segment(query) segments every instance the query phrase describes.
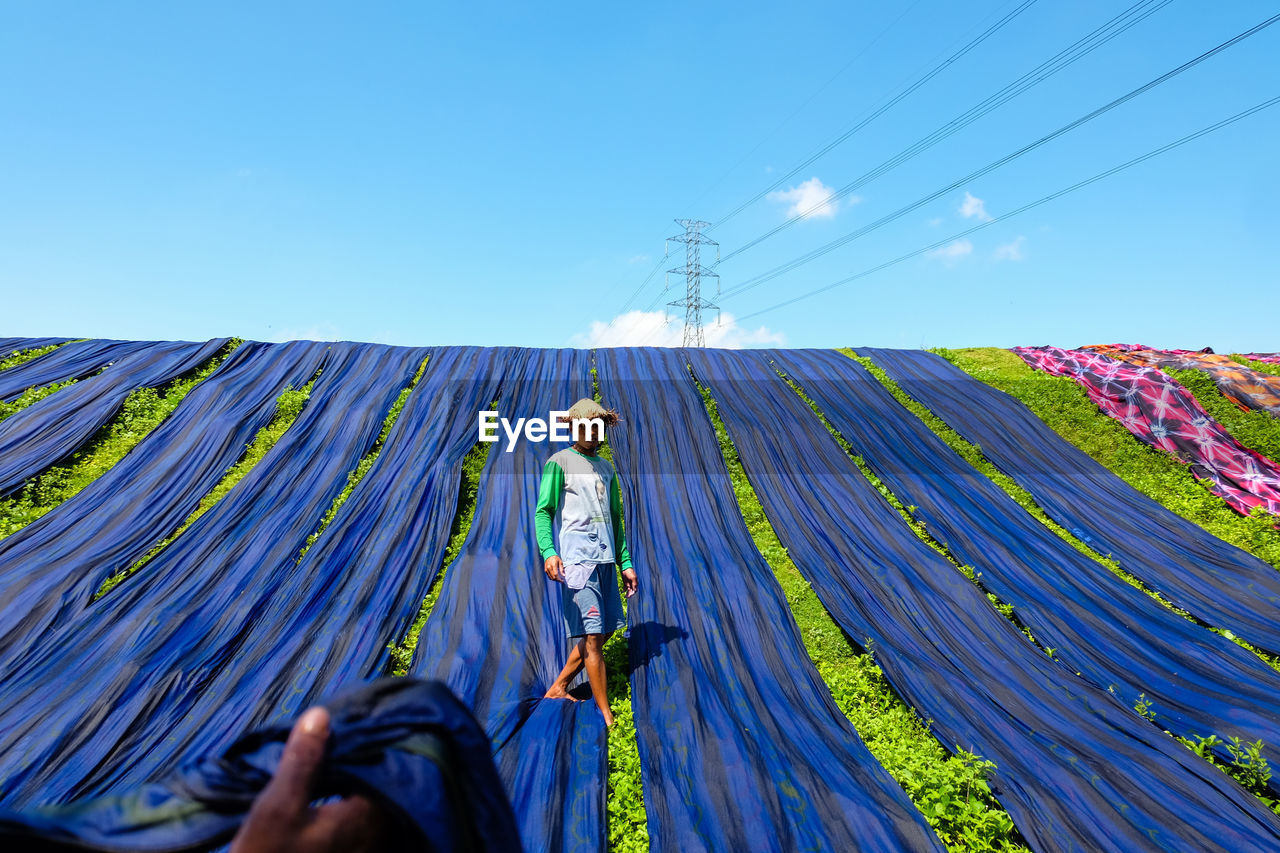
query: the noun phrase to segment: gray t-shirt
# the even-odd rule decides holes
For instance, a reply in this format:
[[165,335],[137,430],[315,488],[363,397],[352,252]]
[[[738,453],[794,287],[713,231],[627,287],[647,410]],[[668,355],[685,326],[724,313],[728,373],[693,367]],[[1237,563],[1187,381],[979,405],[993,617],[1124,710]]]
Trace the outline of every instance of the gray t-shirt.
[[556,453],[548,460],[560,466],[564,476],[563,496],[555,516],[554,527],[558,534],[559,555],[565,564],[595,564],[615,562],[614,539],[610,509],[610,484],[614,476],[613,467],[608,461],[597,456],[591,458],[566,447]]

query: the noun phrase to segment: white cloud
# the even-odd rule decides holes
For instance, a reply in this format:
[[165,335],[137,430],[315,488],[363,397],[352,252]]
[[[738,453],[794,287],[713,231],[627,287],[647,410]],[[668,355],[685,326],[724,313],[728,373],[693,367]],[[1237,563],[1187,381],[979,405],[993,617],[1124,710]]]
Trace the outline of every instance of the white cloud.
[[964,199],[959,209],[961,215],[966,218],[976,218],[983,222],[992,220],[985,207],[985,202],[966,191]]
[[627,263],[633,265],[645,263],[650,260],[650,256],[646,254],[636,254],[627,259]]
[[973,243],[967,239],[960,239],[930,252],[931,256],[943,258],[949,260],[955,260],[970,255],[973,251]]
[[[835,214],[840,201],[831,198],[834,193],[833,188],[827,186],[816,176],[797,186],[769,193],[767,198],[772,201],[782,202],[789,205],[786,212],[789,218],[802,215],[806,218],[832,218]],[[855,195],[845,200],[846,205],[856,204],[860,200]]]
[[385,329],[366,338],[363,342],[382,344],[397,346],[413,346],[418,344],[406,342],[403,337],[392,330]]
[[1009,243],[998,246],[994,251],[992,257],[997,260],[1021,261],[1026,257],[1023,248],[1025,241],[1025,237],[1021,235]]
[[[588,332],[573,335],[569,344],[579,347],[650,346],[681,347],[683,334],[683,317],[672,314],[668,324],[663,312],[631,311],[614,317],[611,321],[593,321]],[[707,347],[742,348],[756,346],[784,346],[785,336],[762,325],[754,329],[745,328],[738,324],[732,314],[723,312],[718,323],[713,312],[704,317],[704,335]]]
[[928,220],[928,226],[935,227],[939,225],[944,221],[942,217],[935,217]]
[[282,342],[294,340],[329,341],[337,341],[344,340],[338,328],[330,323],[321,323],[307,327],[286,327],[272,333],[269,342]]

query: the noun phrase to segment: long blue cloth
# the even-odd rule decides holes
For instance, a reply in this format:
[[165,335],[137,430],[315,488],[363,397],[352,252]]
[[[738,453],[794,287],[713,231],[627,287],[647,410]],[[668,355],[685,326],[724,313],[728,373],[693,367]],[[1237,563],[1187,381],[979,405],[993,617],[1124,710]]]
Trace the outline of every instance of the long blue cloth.
[[871,358],[909,395],[936,414],[965,439],[977,445],[994,464],[1028,491],[1049,516],[1101,554],[1110,554],[1130,573],[1180,607],[1213,626],[1230,629],[1246,640],[1272,652],[1280,652],[1280,576],[1274,567],[1219,539],[1148,498],[1054,432],[1018,400],[968,375],[941,357],[922,351],[858,348],[858,352]]
[[78,493],[0,543],[0,661],[25,653],[28,643],[45,630],[85,608],[104,580],[128,568],[179,526],[243,452],[248,442],[273,416],[277,396],[285,386],[301,387],[322,365],[328,345],[308,342],[284,344],[245,343],[240,346],[128,455]]
[[[137,726],[149,726],[151,714],[177,693],[202,690],[255,632],[256,619],[295,566],[300,550],[379,433],[386,412],[426,356],[426,350],[355,344],[332,344],[332,355],[314,386],[308,405],[272,449],[229,493],[132,578],[58,628],[45,632],[26,654],[9,662],[0,673],[0,782],[6,807],[69,801],[99,792],[100,774],[110,778],[117,772],[104,762]],[[147,756],[138,755],[140,776],[148,777]]]
[[942,850],[939,840],[899,786],[868,752],[811,664],[784,595],[745,526],[705,408],[678,351],[654,349],[597,350],[598,381],[604,401],[620,410],[623,420],[609,436],[624,488],[627,532],[641,585],[630,606],[633,707],[644,780],[649,833],[654,850]]
[[122,358],[105,371],[35,403],[0,422],[0,497],[21,487],[27,479],[66,458],[88,440],[119,411],[128,394],[138,389],[158,386],[200,366],[226,345],[228,339],[215,339],[202,344],[184,343],[159,343]]
[[0,400],[8,402],[15,399],[28,389],[40,387],[72,379],[81,379],[92,375],[115,361],[152,346],[155,342],[107,340],[96,339],[69,343],[49,353],[0,372]]
[[956,744],[996,762],[994,791],[1032,847],[1039,850],[1133,851],[1141,850],[1230,851],[1275,849],[1280,842],[1280,819],[1230,779],[1133,712],[1107,691],[1088,684],[1035,648],[961,573],[912,533],[803,402],[757,354],[688,351],[695,372],[710,388],[743,464],[779,537],[838,623],[854,637],[869,637],[881,667],[896,690],[928,719],[943,743]]
[[[325,700],[331,716],[329,741],[313,794],[318,799],[358,793],[381,805],[391,828],[391,848],[398,851],[512,853],[519,850],[510,806],[502,796],[484,732],[443,684],[404,679],[385,679]],[[221,752],[202,756],[166,777],[115,796],[20,813],[0,813],[0,841],[6,851],[101,851],[105,853],[173,853],[211,850],[230,839],[279,765],[289,728],[288,724],[243,735]]]
[[[476,413],[495,397],[502,351],[467,348],[435,349],[376,461],[299,565],[281,568],[283,577],[253,615],[253,631],[242,637],[234,654],[219,653],[222,663],[198,689],[170,691],[148,713],[148,722],[122,739],[85,787],[93,791],[115,790],[138,783],[193,757],[221,751],[235,732],[284,723],[338,687],[375,677],[382,672],[388,642],[405,633],[441,563],[456,505],[459,464],[476,437]],[[197,649],[183,660],[186,668],[206,666]]]
[[815,402],[871,469],[953,554],[980,574],[980,583],[1013,607],[1018,618],[1067,665],[1131,706],[1144,695],[1159,726],[1185,737],[1217,735],[1224,741],[1234,736],[1280,746],[1280,674],[1241,646],[1170,611],[1073,547],[1029,515],[1002,490],[957,455],[857,362],[831,350],[774,351],[770,356]]
[[[560,588],[545,577],[533,527],[541,469],[556,444],[521,441],[508,453],[505,439],[490,450],[480,485],[474,517],[460,553],[447,570],[439,596],[418,640],[412,674],[444,681],[476,715],[495,744],[499,772],[512,802],[526,850],[605,850],[604,803],[607,755],[604,723],[593,703],[541,699],[563,666],[569,650],[561,618]],[[591,392],[589,352],[578,350],[512,350],[497,411],[505,418],[536,417],[546,419],[552,410],[564,410]]]

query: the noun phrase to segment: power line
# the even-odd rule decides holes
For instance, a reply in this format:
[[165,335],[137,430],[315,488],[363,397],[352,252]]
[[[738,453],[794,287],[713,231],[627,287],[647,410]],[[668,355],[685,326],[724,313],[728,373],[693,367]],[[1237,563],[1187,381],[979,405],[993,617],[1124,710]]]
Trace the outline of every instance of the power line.
[[711,228],[717,228],[801,172],[814,162],[855,134],[957,61],[962,58],[1037,2],[1039,0],[1026,0],[945,60],[934,67],[842,134],[820,148],[795,167],[780,177],[767,187],[719,219]]
[[644,279],[631,294],[614,316],[624,314],[636,298],[643,290],[662,267],[667,259],[667,253],[662,256]]
[[1168,72],[1134,89],[1085,115],[949,184],[899,209],[811,251],[724,291],[722,298],[730,298],[776,278],[851,242],[988,173],[1032,151],[1177,76],[1279,21],[1279,13]]
[[[691,209],[712,189],[720,183],[737,168],[774,134],[808,106],[812,101],[873,47],[889,32],[901,22],[923,0],[915,0],[911,4],[820,86],[798,107],[763,137],[731,167],[703,191],[686,209]],[[620,309],[615,313],[615,317],[625,313],[634,301],[662,267],[668,256],[664,255],[629,296]]]
[[[663,323],[657,326],[644,336],[637,345],[642,346],[647,345],[660,330],[664,328],[669,324],[669,320],[664,319]],[[642,313],[648,314],[656,307],[658,302],[661,298],[663,290],[650,301]],[[718,311],[720,307],[716,306]]]
[[1003,222],[1053,200],[1078,190],[1144,162],[1280,103],[1279,95],[1243,111],[1105,171],[1066,187],[995,218],[952,235],[946,238],[850,276],[760,310],[741,316],[738,320],[746,320],[781,308],[855,281],[941,247],[998,223]]
[[765,135],[695,199],[686,209],[691,209],[726,178],[736,170],[769,139],[786,126],[836,80],[842,75],[906,17],[923,0],[914,0],[889,24],[874,37],[856,54],[812,93],[809,97]]
[[776,226],[726,254],[721,261],[726,262],[802,220],[828,205],[840,200],[1010,101],[1114,39],[1169,4],[1173,0],[1141,0],[1084,37],[895,155],[807,209],[798,212]]

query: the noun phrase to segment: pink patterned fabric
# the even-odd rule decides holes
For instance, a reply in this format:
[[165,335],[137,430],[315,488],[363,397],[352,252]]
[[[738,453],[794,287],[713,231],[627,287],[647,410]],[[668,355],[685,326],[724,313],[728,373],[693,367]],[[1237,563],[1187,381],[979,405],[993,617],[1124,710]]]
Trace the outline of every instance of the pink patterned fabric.
[[1280,353],[1250,353],[1245,356],[1250,359],[1266,363],[1276,364],[1280,364]]
[[1198,351],[1147,349],[1137,348],[1131,345],[1090,345],[1078,349],[1103,355],[1135,365],[1177,370],[1184,369],[1200,370],[1208,375],[1222,394],[1242,409],[1264,412],[1280,419],[1280,377],[1246,367],[1227,356],[1215,354],[1209,349]]
[[1244,515],[1254,507],[1259,505],[1272,514],[1280,515],[1280,466],[1258,453],[1240,445],[1218,422],[1208,415],[1189,392],[1158,368],[1134,366],[1095,352],[1046,347],[1015,347],[1013,351],[1031,366],[1052,375],[1070,377],[1080,384],[1100,409],[1146,443],[1167,452],[1190,467],[1196,477],[1210,481],[1212,491]]

